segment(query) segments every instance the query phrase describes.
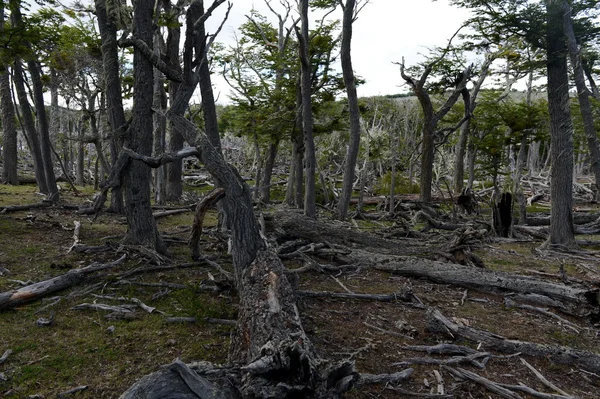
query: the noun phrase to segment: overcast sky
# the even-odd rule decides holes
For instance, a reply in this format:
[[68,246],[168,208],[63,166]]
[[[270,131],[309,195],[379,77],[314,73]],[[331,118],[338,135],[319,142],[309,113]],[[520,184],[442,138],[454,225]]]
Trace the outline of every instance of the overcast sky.
[[[432,1],[428,0],[371,0],[364,8],[353,26],[352,53],[352,60],[355,73],[365,79],[366,83],[358,88],[358,96],[367,96],[393,94],[407,91],[406,87],[401,87],[402,83],[398,66],[392,63],[401,61],[404,56],[407,67],[423,60],[420,54],[427,53],[427,47],[443,46],[469,15],[466,11],[449,5],[447,0]],[[264,0],[232,0],[233,6],[228,20],[216,41],[224,43],[233,43],[234,33],[240,25],[244,23],[252,7],[271,19],[272,14],[265,5]],[[225,81],[214,76],[215,94],[220,94],[218,102],[227,102],[226,97],[230,93]],[[225,3],[209,22],[208,30],[213,33],[224,12]],[[339,8],[329,18],[342,20],[342,12]],[[276,11],[280,0],[271,0]],[[294,5],[296,0],[289,0]]]

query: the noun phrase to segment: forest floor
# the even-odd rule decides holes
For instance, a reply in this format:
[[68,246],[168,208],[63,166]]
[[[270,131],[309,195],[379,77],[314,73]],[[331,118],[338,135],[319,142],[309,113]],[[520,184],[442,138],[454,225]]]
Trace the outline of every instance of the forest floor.
[[[133,382],[177,358],[185,362],[204,361],[227,363],[229,337],[233,327],[222,322],[236,318],[236,296],[224,286],[220,272],[205,262],[191,262],[187,242],[194,216],[192,211],[157,219],[160,231],[168,240],[171,259],[163,262],[137,248],[119,246],[119,240],[127,230],[125,218],[105,213],[96,218],[78,215],[72,210],[59,206],[0,214],[0,293],[59,275],[96,262],[107,263],[127,254],[125,263],[92,276],[82,284],[19,307],[0,311],[0,355],[11,349],[4,362],[0,357],[0,398],[52,398],[79,386],[80,390],[61,397],[90,398],[118,398]],[[345,292],[368,294],[389,294],[409,289],[424,307],[393,301],[300,297],[298,301],[305,329],[322,359],[354,360],[359,373],[394,373],[412,366],[415,370],[410,379],[398,386],[376,385],[354,389],[345,396],[349,398],[405,398],[402,390],[425,395],[445,392],[455,398],[502,398],[478,383],[456,379],[440,364],[397,364],[411,358],[450,359],[447,355],[437,356],[411,350],[409,346],[455,343],[483,350],[478,343],[456,339],[427,329],[426,308],[434,307],[456,324],[483,329],[510,339],[568,347],[600,354],[599,326],[589,319],[562,314],[569,324],[538,312],[505,305],[505,293],[484,292],[396,275],[362,266],[334,272],[310,270],[297,274],[297,288],[306,291]],[[472,248],[488,269],[537,277],[559,283],[567,279],[598,288],[600,284],[600,236],[587,235],[587,248],[574,255],[540,251],[541,241],[489,239]],[[564,392],[578,398],[600,398],[600,375],[576,366],[563,366],[543,357],[521,357]],[[524,384],[540,392],[553,392],[514,354],[492,352],[488,362],[481,367],[457,365],[497,383]],[[203,252],[224,269],[231,270],[226,239],[215,231],[216,215],[213,210],[204,222]],[[32,186],[0,186],[0,207],[38,203],[42,199]],[[90,189],[81,194],[63,192],[63,203],[80,205],[93,197]],[[96,247],[98,252],[78,252],[73,248],[74,221],[80,221],[79,244]],[[349,228],[374,232],[392,221],[347,223]],[[195,323],[167,322],[169,316],[197,318]],[[443,234],[433,229],[425,233],[432,243]],[[302,262],[290,260],[283,262],[290,270],[302,267]],[[99,309],[100,303],[114,308]],[[138,303],[147,305],[146,312]]]

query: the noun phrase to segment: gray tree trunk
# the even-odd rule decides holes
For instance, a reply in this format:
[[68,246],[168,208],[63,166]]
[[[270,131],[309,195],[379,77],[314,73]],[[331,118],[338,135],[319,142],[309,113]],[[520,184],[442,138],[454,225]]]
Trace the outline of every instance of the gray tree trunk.
[[302,117],[303,125],[305,154],[304,159],[305,185],[304,202],[304,214],[309,217],[316,218],[316,186],[315,182],[316,160],[315,147],[313,133],[313,127],[311,74],[311,68],[309,54],[309,31],[308,8],[309,0],[300,0],[299,5],[300,9],[301,31],[298,37],[300,45],[301,77],[302,109]]
[[545,245],[563,248],[570,248],[575,246],[572,208],[573,200],[572,196],[573,176],[573,126],[569,107],[568,72],[566,56],[567,52],[566,39],[564,29],[564,2],[555,0],[546,0],[548,22],[547,27],[547,63],[548,85],[548,98],[551,128],[551,222],[549,238]]
[[[58,187],[56,183],[56,178],[54,172],[48,122],[43,95],[43,85],[41,79],[40,68],[36,60],[30,57],[26,62],[29,70],[33,92],[33,97],[39,129],[39,139],[41,159],[48,196],[52,201],[59,201]],[[11,18],[14,26],[24,29],[23,25],[22,16],[19,4],[15,2],[11,9]],[[23,46],[31,47],[27,40],[23,40]]]
[[[0,105],[3,133],[2,147],[3,165],[3,170],[2,179],[6,184],[17,185],[18,181],[17,168],[18,164],[17,139],[17,131],[15,121],[14,104],[11,94],[9,73],[6,64],[0,67]],[[5,20],[4,7],[3,1],[0,5],[0,34],[4,31]]]
[[568,1],[563,0],[563,6],[565,11],[564,18],[564,27],[571,64],[573,70],[575,83],[577,90],[580,111],[582,116],[584,132],[586,137],[590,158],[590,167],[595,176],[596,196],[597,200],[600,195],[600,149],[594,123],[594,119],[589,97],[591,93],[588,89],[585,82],[585,76],[582,64],[581,53],[575,35],[570,5]]
[[[160,253],[166,253],[167,250],[158,231],[152,212],[150,204],[150,191],[151,171],[147,165],[139,161],[131,160],[124,172],[125,204],[128,228],[124,241],[128,243],[145,246],[154,249]],[[134,93],[131,126],[126,136],[125,145],[129,148],[141,155],[151,155],[153,144],[152,134],[153,130],[152,108],[153,94],[153,64],[136,48],[133,55],[134,78]],[[134,5],[133,30],[135,35],[152,49],[153,34],[152,29],[153,2],[148,0],[135,0]]]
[[[101,40],[102,59],[105,87],[106,99],[108,122],[112,131],[111,133],[110,150],[113,167],[115,166],[123,143],[123,136],[126,123],[122,99],[120,73],[119,58],[116,35],[117,31],[116,24],[108,15],[106,9],[106,0],[95,0],[96,14]],[[111,204],[109,210],[120,214],[124,213],[123,196],[122,187],[114,187],[111,192]]]
[[34,101],[40,136],[40,146],[44,168],[44,172],[46,179],[46,183],[48,187],[48,198],[56,202],[60,199],[54,171],[54,165],[52,157],[52,152],[48,120],[44,102],[43,91],[43,85],[41,79],[40,69],[36,60],[29,60],[27,62],[33,88]]
[[[18,181],[17,168],[18,164],[17,147],[17,131],[15,121],[14,105],[12,99],[10,87],[10,78],[6,67],[0,68],[0,103],[3,133],[2,149],[3,163],[3,170],[2,179],[5,184],[18,185]],[[0,17],[3,21],[3,17],[1,14]]]
[[355,77],[352,66],[351,51],[352,27],[355,14],[356,0],[347,0],[344,6],[341,50],[341,60],[343,77],[348,99],[350,130],[350,138],[345,161],[344,176],[337,211],[337,216],[341,221],[346,219],[353,189],[356,165],[360,143],[360,138],[361,128]]
[[300,84],[298,80],[296,87],[296,122],[291,135],[292,147],[292,158],[290,168],[290,175],[288,179],[288,185],[286,193],[286,203],[291,206],[302,208],[303,204],[303,191],[304,173],[303,162],[304,148],[303,133],[301,129],[302,125],[302,94]]
[[23,131],[27,139],[34,163],[34,171],[37,184],[40,192],[45,194],[49,193],[44,170],[39,138],[35,125],[35,123],[25,88],[22,65],[20,59],[16,59],[14,65],[14,71],[13,79],[22,115]]
[[[166,152],[166,118],[163,116],[166,111],[166,94],[164,90],[165,78],[163,73],[156,69],[154,71],[154,85],[153,108],[162,111],[153,113],[154,137],[154,154],[157,156]],[[166,170],[167,166],[163,165],[156,169],[154,178],[155,186],[155,191],[154,196],[156,204],[163,205],[166,203]],[[161,43],[162,39],[159,31],[154,33],[154,52],[158,57],[161,53]]]
[[[453,178],[454,193],[461,194],[464,184],[464,158],[466,153],[468,140],[470,135],[470,118],[463,123],[460,129],[460,133],[458,142],[456,146],[456,157]],[[488,71],[491,64],[496,57],[488,53],[482,66],[478,80],[471,92],[470,101],[468,105],[464,105],[469,107],[468,114],[472,115],[476,107],[476,100],[479,92],[484,81],[487,76]]]
[[85,186],[84,170],[85,172],[85,162],[84,147],[85,149],[84,139],[86,127],[86,123],[83,118],[77,123],[79,124],[77,146],[76,174],[76,184],[80,186]]

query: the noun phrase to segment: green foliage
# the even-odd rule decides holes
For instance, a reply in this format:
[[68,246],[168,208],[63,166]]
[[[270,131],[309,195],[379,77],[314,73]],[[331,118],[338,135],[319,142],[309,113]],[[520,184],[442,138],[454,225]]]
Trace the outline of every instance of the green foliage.
[[[394,194],[418,194],[420,187],[416,182],[411,182],[404,174],[400,173],[396,173],[395,180],[394,190]],[[389,195],[391,188],[391,182],[392,180],[390,171],[388,171],[380,178],[377,185],[376,184],[375,190],[378,195]]]

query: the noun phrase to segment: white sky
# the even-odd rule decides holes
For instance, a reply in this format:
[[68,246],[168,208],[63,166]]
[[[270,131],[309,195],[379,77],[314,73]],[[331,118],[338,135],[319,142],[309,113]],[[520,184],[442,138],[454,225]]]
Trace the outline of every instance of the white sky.
[[[353,34],[351,52],[355,73],[365,79],[366,83],[358,88],[359,96],[385,95],[406,92],[406,87],[401,87],[402,83],[398,66],[392,62],[400,62],[404,56],[406,67],[410,66],[424,59],[420,54],[426,54],[428,47],[443,46],[467,18],[468,11],[449,5],[447,0],[441,0],[434,2],[430,0],[370,0],[359,15],[353,26]],[[264,0],[231,0],[233,7],[227,22],[216,40],[225,44],[233,42],[234,33],[246,20],[246,16],[253,7],[271,20],[272,14],[265,5]],[[224,81],[216,75],[212,78],[215,85],[215,95],[219,95],[219,102],[226,102],[229,89]],[[224,12],[224,3],[209,21],[208,26],[209,33],[213,33]],[[341,20],[343,11],[339,8],[328,18]],[[279,0],[271,0],[273,8],[278,10]],[[205,0],[205,8],[210,3]],[[295,5],[295,0],[289,2]]]

